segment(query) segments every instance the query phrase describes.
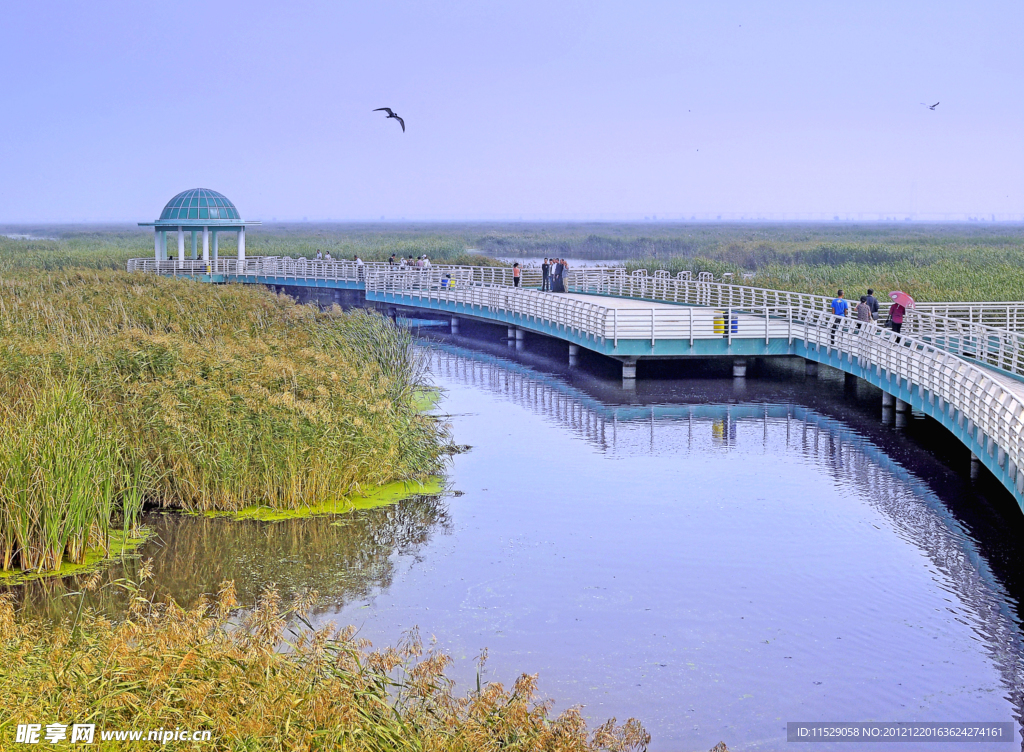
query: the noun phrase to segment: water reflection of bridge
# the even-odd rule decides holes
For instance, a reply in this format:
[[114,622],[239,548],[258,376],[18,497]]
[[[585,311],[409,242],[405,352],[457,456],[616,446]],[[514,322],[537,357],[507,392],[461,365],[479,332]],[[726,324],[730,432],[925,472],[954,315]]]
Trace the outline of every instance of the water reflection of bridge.
[[691,404],[659,405],[607,404],[555,376],[545,375],[519,363],[451,345],[434,343],[426,352],[431,371],[445,378],[483,389],[561,425],[609,456],[621,457],[719,452],[741,454],[795,454],[809,465],[826,470],[839,486],[856,490],[890,521],[897,534],[923,550],[965,608],[955,612],[957,619],[970,625],[987,649],[1016,708],[1018,721],[1024,721],[1024,650],[1019,619],[1006,604],[1012,600],[971,537],[929,486],[870,440],[841,421],[796,404]]

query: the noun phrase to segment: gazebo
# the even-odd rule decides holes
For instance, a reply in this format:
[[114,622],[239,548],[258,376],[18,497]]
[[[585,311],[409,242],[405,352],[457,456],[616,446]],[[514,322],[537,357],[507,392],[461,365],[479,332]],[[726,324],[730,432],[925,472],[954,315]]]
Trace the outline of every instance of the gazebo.
[[178,268],[184,267],[185,249],[185,231],[191,232],[191,259],[198,259],[198,235],[202,234],[202,258],[204,262],[210,263],[211,238],[212,234],[212,260],[215,265],[218,258],[218,232],[237,232],[237,256],[240,261],[245,259],[245,227],[261,225],[259,221],[240,220],[240,214],[232,202],[219,192],[207,189],[198,188],[184,191],[173,197],[165,206],[158,221],[139,223],[139,226],[153,226],[155,235],[155,257],[158,262],[168,260],[167,247],[167,233],[177,231],[178,259]]

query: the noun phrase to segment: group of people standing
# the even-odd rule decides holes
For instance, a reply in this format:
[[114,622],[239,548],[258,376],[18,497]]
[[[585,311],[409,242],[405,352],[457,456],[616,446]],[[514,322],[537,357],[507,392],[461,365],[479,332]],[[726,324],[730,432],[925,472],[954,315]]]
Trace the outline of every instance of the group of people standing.
[[542,291],[558,292],[565,293],[564,275],[568,268],[567,262],[563,259],[557,258],[544,258],[541,266],[542,276]]
[[[833,314],[837,316],[845,316],[850,315],[851,309],[857,320],[867,322],[877,322],[879,311],[879,301],[875,298],[873,289],[867,288],[867,294],[861,296],[855,308],[851,307],[851,303],[845,299],[843,290],[839,289],[831,304]],[[906,309],[903,305],[895,302],[890,305],[889,314],[886,325],[897,333],[901,331]]]
[[412,268],[431,268],[431,263],[425,253],[414,260],[412,255],[396,259],[396,254],[392,253],[388,260],[389,266],[396,266],[401,269]]

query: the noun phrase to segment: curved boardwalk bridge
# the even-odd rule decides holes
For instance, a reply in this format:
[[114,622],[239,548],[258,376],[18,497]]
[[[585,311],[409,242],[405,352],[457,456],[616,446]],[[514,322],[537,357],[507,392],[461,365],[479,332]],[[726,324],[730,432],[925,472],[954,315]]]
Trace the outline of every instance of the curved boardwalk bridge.
[[971,450],[972,457],[987,467],[1024,507],[1024,303],[923,304],[909,312],[900,335],[871,323],[832,315],[828,298],[689,278],[688,272],[671,279],[666,272],[627,275],[624,270],[583,269],[566,275],[566,293],[541,292],[539,272],[524,269],[521,289],[514,288],[509,268],[436,266],[426,269],[402,269],[384,264],[259,257],[216,261],[132,259],[128,270],[183,275],[214,283],[233,282],[315,290],[319,301],[341,301],[344,295],[365,295],[365,301],[390,310],[428,311],[449,321],[454,334],[462,318],[507,326],[509,335],[520,347],[528,331],[568,342],[570,364],[574,364],[580,347],[620,361],[625,384],[636,378],[636,363],[643,359],[723,356],[733,358],[735,375],[745,375],[746,356],[797,356],[806,359],[809,372],[823,363],[881,388],[884,404],[900,411],[912,408],[939,421]]

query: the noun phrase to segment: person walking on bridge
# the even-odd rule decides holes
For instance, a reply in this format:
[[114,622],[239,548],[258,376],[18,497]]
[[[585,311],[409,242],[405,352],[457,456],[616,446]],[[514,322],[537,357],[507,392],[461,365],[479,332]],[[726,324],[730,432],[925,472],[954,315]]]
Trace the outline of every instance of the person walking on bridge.
[[868,288],[866,298],[872,314],[871,319],[877,321],[878,318],[879,308],[878,300],[875,298],[873,289]]
[[831,303],[832,312],[835,317],[840,317],[833,320],[830,342],[830,346],[835,346],[836,333],[841,323],[841,317],[846,317],[849,312],[849,304],[844,298],[844,290],[838,289],[836,298]]
[[548,258],[544,258],[541,266],[542,274],[542,291],[550,291],[550,278],[549,278],[551,267]]
[[904,319],[906,308],[902,305],[895,302],[891,304],[889,311],[889,319],[892,330],[896,333],[900,333]]
[[872,319],[872,310],[867,295],[861,296],[860,301],[855,310],[857,320],[863,322],[870,322]]
[[513,264],[512,273],[513,271],[513,284],[514,288],[519,288],[521,281],[521,270],[520,266],[518,262]]

